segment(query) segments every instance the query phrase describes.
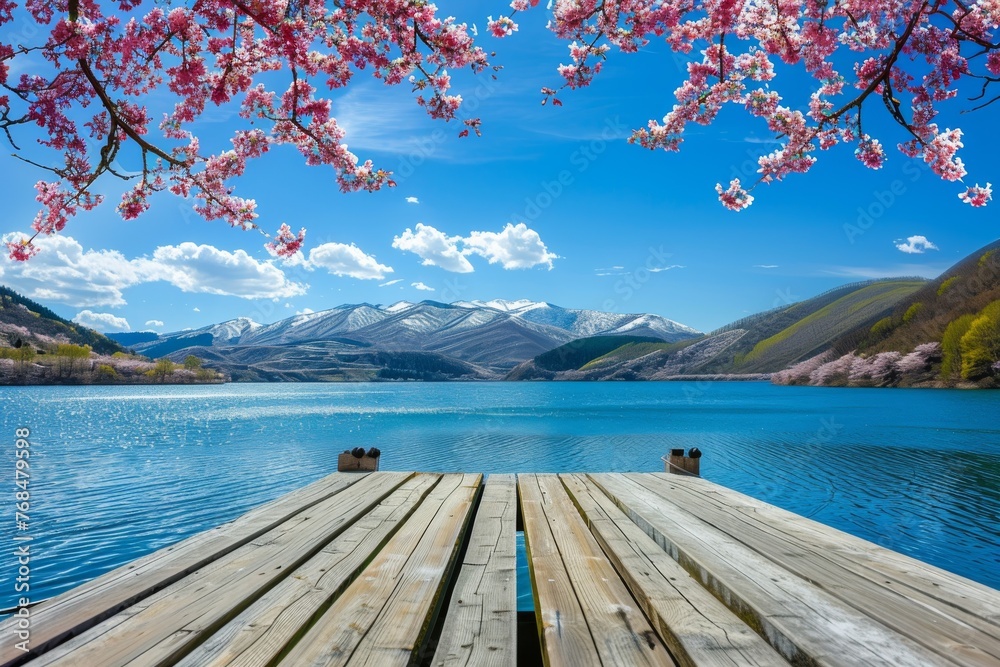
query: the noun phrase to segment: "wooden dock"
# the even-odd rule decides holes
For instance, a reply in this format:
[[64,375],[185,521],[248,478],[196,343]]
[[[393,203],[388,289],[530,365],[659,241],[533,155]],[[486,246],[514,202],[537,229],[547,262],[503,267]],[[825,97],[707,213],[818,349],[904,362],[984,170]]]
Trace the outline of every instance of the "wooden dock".
[[[438,665],[509,666],[517,664],[586,665],[826,665],[861,666],[1000,665],[1000,592],[698,478],[661,474],[490,475],[374,472],[336,473],[224,524],[128,564],[31,609],[29,654],[16,649],[17,617],[1,623],[0,665],[99,667],[216,666]],[[515,534],[523,525],[535,603],[534,632],[517,632]]]

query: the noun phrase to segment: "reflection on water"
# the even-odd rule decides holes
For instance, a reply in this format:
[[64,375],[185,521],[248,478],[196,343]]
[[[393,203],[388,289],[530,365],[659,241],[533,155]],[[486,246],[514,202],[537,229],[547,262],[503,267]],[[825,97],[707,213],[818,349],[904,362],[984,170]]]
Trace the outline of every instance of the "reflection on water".
[[[709,479],[995,587],[1000,580],[1000,392],[797,388],[755,383],[555,383],[429,384],[402,383],[355,385],[236,385],[193,387],[63,387],[5,388],[0,392],[2,464],[14,481],[14,428],[31,428],[32,599],[43,599],[142,555],[217,524],[335,470],[337,453],[358,446],[380,446],[383,470],[518,472],[663,470],[660,458],[669,448],[698,446],[704,453],[701,473]],[[0,607],[13,606],[16,563],[0,561]],[[15,531],[12,519],[2,533],[11,545]]]

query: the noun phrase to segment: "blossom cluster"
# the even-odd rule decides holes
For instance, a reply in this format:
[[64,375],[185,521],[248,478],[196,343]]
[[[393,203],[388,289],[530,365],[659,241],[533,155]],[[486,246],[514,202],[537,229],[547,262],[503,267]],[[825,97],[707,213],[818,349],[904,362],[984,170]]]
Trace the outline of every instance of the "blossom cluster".
[[852,352],[832,359],[830,351],[813,357],[772,375],[772,381],[776,384],[807,384],[813,386],[848,385],[859,386],[887,386],[896,384],[906,376],[914,377],[931,370],[932,364],[941,360],[941,344],[936,342],[920,344],[906,355],[896,351],[883,352],[865,357]]
[[[36,186],[40,211],[32,223],[35,236],[7,244],[11,258],[24,261],[37,251],[31,241],[36,235],[58,233],[77,212],[97,207],[103,200],[94,183],[105,173],[138,181],[123,196],[117,208],[122,219],[134,219],[148,209],[152,195],[165,189],[181,197],[194,197],[198,214],[246,229],[258,228],[257,202],[234,194],[233,181],[244,173],[248,163],[280,143],[296,147],[308,164],[331,166],[342,191],[373,190],[393,185],[390,173],[352,154],[344,144],[345,132],[331,115],[331,101],[318,91],[344,89],[362,68],[388,85],[410,82],[417,102],[432,118],[456,120],[462,97],[451,94],[449,69],[468,68],[478,72],[489,66],[486,53],[475,45],[466,25],[439,15],[434,4],[404,0],[300,1],[203,0],[196,3],[155,3],[144,15],[138,16],[139,0],[121,0],[111,5],[84,0],[53,3],[0,0],[0,28],[18,16],[41,27],[37,44],[19,44],[0,35],[0,127],[17,152],[14,135],[31,124],[41,134],[40,145],[57,155],[48,162],[36,159],[34,150],[25,158],[48,173]],[[208,109],[225,106],[237,109],[246,126],[234,132],[231,149],[212,154],[202,149],[194,128]],[[269,245],[280,254],[292,254],[303,238],[282,228]],[[138,174],[123,173],[115,163],[120,150],[128,148],[143,167]],[[146,102],[170,98],[172,106],[158,119]],[[463,132],[478,131],[478,120],[469,119]],[[12,66],[36,73],[12,76]],[[284,90],[276,73],[286,73]]]
[[[551,30],[570,43],[570,62],[557,68],[567,89],[589,86],[612,47],[629,54],[655,40],[663,40],[675,53],[700,55],[687,64],[687,79],[673,92],[677,102],[663,118],[634,131],[629,141],[650,149],[679,150],[688,123],[711,124],[725,104],[736,104],[764,122],[782,147],[759,158],[760,177],[754,186],[715,186],[723,206],[738,211],[752,203],[749,193],[757,184],[777,181],[812,168],[818,151],[842,144],[855,144],[855,155],[867,168],[880,169],[887,159],[883,143],[863,128],[863,113],[886,112],[902,128],[905,140],[897,144],[901,153],[920,158],[943,180],[961,180],[967,172],[957,153],[962,146],[961,129],[941,129],[935,121],[941,103],[957,96],[960,79],[972,82],[971,93],[981,100],[997,99],[989,87],[1000,82],[999,2],[856,0],[835,3],[804,0],[553,0]],[[785,102],[775,83],[777,62],[804,70],[815,82],[807,99]],[[976,184],[958,195],[963,202],[979,208],[991,199],[990,184],[983,188]],[[556,101],[556,89],[542,88],[545,99]],[[510,31],[493,31],[501,37]]]

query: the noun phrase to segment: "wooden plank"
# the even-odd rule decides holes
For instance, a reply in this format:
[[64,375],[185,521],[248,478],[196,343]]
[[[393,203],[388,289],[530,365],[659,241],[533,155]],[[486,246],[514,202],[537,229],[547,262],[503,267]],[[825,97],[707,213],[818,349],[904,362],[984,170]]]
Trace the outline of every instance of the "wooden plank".
[[432,664],[453,667],[461,665],[472,667],[515,667],[517,658],[516,628],[517,624],[516,527],[517,495],[514,475],[490,475],[485,483],[482,497],[476,513],[469,542],[446,613],[444,623]]
[[366,565],[404,523],[441,477],[435,474],[418,474],[405,483],[371,512],[353,525],[333,542],[218,631],[178,663],[176,667],[265,667],[272,664],[301,631],[311,625],[321,614],[361,573]]
[[[15,649],[14,642],[5,642],[0,649],[0,667],[14,667],[22,664],[174,582],[247,543],[285,521],[299,512],[340,492],[363,479],[367,475],[335,473],[309,485],[256,508],[232,521],[198,534],[125,565],[43,603],[32,609],[31,650],[28,654]],[[16,620],[12,618],[0,623],[0,636],[12,636]]]
[[545,664],[551,666],[600,664],[595,644],[557,546],[542,505],[542,498],[535,476],[520,474],[518,478],[518,490],[539,636]]
[[923,667],[954,664],[852,608],[809,582],[792,574],[733,538],[669,502],[621,474],[609,473],[588,475],[641,528],[678,562],[793,664],[808,664],[877,667]]
[[[887,578],[894,587],[908,589],[906,594],[917,596],[920,605],[930,605],[949,614],[961,614],[959,621],[985,628],[988,633],[995,633],[1000,624],[1000,594],[997,590],[828,526],[703,479],[678,481],[675,491],[687,499],[693,494],[703,501],[700,505],[720,507],[750,524],[770,532],[789,542],[814,551],[820,551],[840,563],[849,563],[853,572],[863,573],[866,578],[881,586]],[[664,493],[674,492],[668,483]],[[654,479],[665,479],[660,475],[653,475]],[[676,481],[665,477],[668,482]]]
[[278,664],[287,667],[314,667],[351,664],[376,666],[407,665],[414,659],[432,621],[468,520],[481,478],[477,475],[449,474],[443,478],[363,572],[283,657]]
[[[703,480],[674,480],[656,475],[628,475],[647,488],[741,541],[787,570],[814,583],[842,601],[942,656],[972,665],[1000,665],[1000,626],[969,611],[969,606],[987,612],[1000,601],[1000,594],[994,592],[993,600],[982,598],[942,601],[934,591],[933,579],[944,579],[937,588],[949,588],[946,577],[919,578],[919,562],[915,561],[904,569],[889,566],[888,551],[853,537],[854,547],[859,542],[868,545],[866,550],[853,549],[845,558],[842,546],[848,535],[759,502],[748,505],[746,497]],[[863,563],[881,560],[883,564],[875,569],[864,567]],[[959,577],[951,576],[956,585],[962,585]],[[891,559],[900,563],[905,557]]]
[[676,665],[666,647],[653,630],[584,523],[557,476],[553,475],[518,475],[518,482],[527,547],[532,575],[543,656],[547,665]]
[[340,493],[301,512],[259,538],[197,571],[184,579],[46,653],[33,662],[33,666],[94,665],[113,667],[134,664],[149,666],[173,664],[180,657],[320,550],[336,536],[371,509],[409,477],[410,473],[385,473],[371,476]]
[[583,475],[560,475],[563,482],[598,542],[680,665],[687,667],[787,666],[788,662],[718,600],[709,593],[637,526],[599,489]]

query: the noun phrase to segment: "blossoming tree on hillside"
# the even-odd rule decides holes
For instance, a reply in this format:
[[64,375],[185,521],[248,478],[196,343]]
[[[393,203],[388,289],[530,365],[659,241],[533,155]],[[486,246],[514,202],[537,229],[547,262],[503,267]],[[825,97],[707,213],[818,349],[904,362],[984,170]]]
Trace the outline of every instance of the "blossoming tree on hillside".
[[[117,206],[122,218],[133,219],[149,208],[151,195],[164,190],[195,199],[198,214],[246,229],[258,227],[255,201],[234,194],[233,181],[276,144],[295,145],[309,165],[332,166],[342,191],[373,190],[392,185],[391,174],[357,158],[344,144],[345,135],[320,88],[343,89],[362,68],[388,84],[408,83],[431,118],[456,120],[462,97],[452,94],[448,68],[482,71],[490,65],[465,24],[438,15],[437,7],[422,0],[358,0],[330,3],[320,0],[199,0],[193,3],[81,0],[0,0],[0,28],[18,18],[43,27],[34,43],[23,44],[0,33],[0,125],[16,156],[47,173],[35,186],[42,209],[32,223],[35,236],[59,232],[76,212],[96,208],[103,200],[95,185],[102,177],[115,176],[134,182]],[[651,149],[679,150],[687,123],[711,124],[724,104],[736,104],[763,121],[783,145],[759,160],[760,184],[810,170],[819,151],[849,143],[865,166],[880,169],[886,157],[882,142],[871,133],[868,115],[880,108],[906,130],[908,139],[898,146],[905,155],[922,158],[943,180],[961,180],[967,173],[958,153],[962,132],[936,123],[940,104],[956,96],[959,79],[971,79],[980,89],[975,105],[984,106],[998,97],[993,87],[1000,79],[1000,48],[994,40],[1000,17],[999,0],[554,0],[550,25],[557,36],[570,41],[571,64],[558,67],[566,88],[589,86],[612,47],[629,54],[656,38],[680,53],[699,52],[669,114],[634,133],[629,141]],[[203,149],[192,127],[211,106],[237,105],[245,124],[232,130],[232,148],[215,154]],[[772,85],[777,61],[806,70],[817,82],[809,97],[787,103]],[[723,205],[738,211],[752,203],[751,188],[735,180],[716,187]],[[512,0],[512,13],[488,21],[489,32],[501,38],[518,30],[513,16],[538,4],[538,0]],[[304,233],[282,225],[268,246],[278,255],[293,255],[302,245]],[[992,195],[990,183],[966,187],[959,196],[972,206],[984,206]],[[121,150],[133,151],[142,166],[136,174],[123,173],[114,166]],[[30,237],[9,244],[10,257],[24,261],[37,251]],[[159,119],[144,101],[155,93],[177,102]],[[479,133],[479,119],[469,119],[459,134]],[[545,99],[561,105],[554,88],[544,88]],[[22,136],[39,137],[40,147],[28,149]]]

